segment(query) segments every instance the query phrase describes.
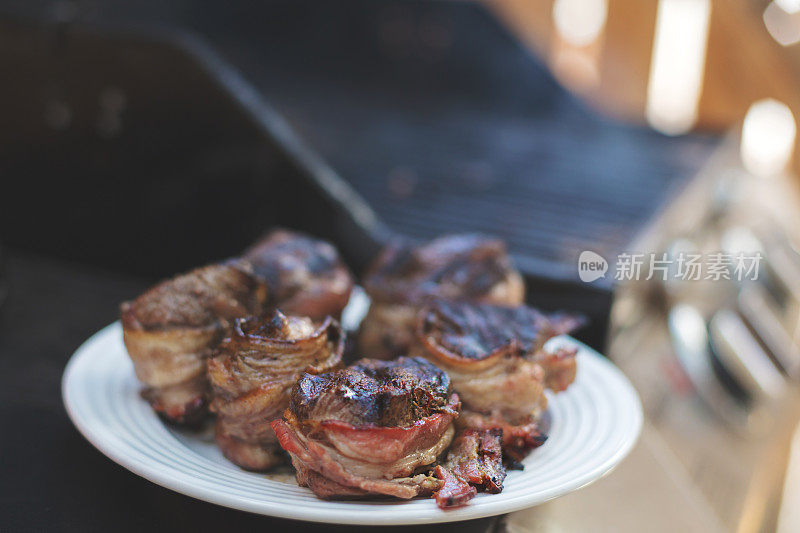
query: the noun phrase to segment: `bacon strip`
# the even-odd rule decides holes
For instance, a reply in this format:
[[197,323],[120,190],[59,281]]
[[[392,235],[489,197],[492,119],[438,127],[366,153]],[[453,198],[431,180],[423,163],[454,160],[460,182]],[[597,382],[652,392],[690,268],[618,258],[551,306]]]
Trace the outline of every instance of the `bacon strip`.
[[321,422],[320,427],[324,432],[327,441],[331,442],[336,449],[348,457],[357,458],[371,462],[390,462],[407,455],[416,449],[427,448],[433,445],[439,440],[449,424],[454,420],[451,414],[438,413],[428,417],[424,418],[407,427],[359,427],[343,422],[330,420]]
[[480,430],[468,429],[459,434],[452,445],[445,464],[437,466],[434,472],[436,476],[444,481],[444,485],[435,495],[437,503],[443,509],[462,506],[474,497],[479,490],[494,493],[501,493],[506,474],[502,459],[502,431],[497,429]]
[[392,496],[403,499],[410,499],[420,494],[423,483],[413,483],[405,484],[396,479],[373,479],[351,473],[338,461],[333,456],[329,448],[309,439],[305,439],[291,426],[283,420],[272,421],[272,427],[276,434],[281,447],[291,455],[293,464],[297,470],[299,484],[307,486],[319,497],[327,498],[368,495],[373,494]]
[[577,348],[560,348],[553,352],[543,352],[536,356],[536,361],[545,369],[545,386],[554,392],[563,392],[574,381],[577,373],[576,358]]
[[531,450],[540,446],[546,442],[548,436],[542,432],[539,420],[531,417],[521,423],[515,424],[510,423],[498,412],[488,415],[472,412],[463,412],[458,426],[476,429],[480,431],[497,430],[501,431],[503,452],[509,458],[515,461],[521,461]]
[[435,476],[444,481],[442,488],[434,494],[438,506],[443,509],[460,507],[466,504],[477,495],[477,489],[466,480],[458,476],[441,466],[437,466],[434,471]]

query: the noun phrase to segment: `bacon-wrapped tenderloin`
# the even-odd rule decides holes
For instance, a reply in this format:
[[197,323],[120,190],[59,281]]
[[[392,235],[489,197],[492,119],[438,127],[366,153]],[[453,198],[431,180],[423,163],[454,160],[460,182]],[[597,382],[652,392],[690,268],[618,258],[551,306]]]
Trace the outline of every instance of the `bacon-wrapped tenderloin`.
[[544,390],[562,391],[574,380],[576,373],[575,349],[561,349],[551,352],[544,349],[545,342],[554,336],[572,331],[583,319],[566,315],[545,315],[527,306],[509,307],[438,300],[421,309],[418,319],[415,344],[410,353],[429,359],[447,372],[464,405],[460,426],[482,429],[498,428],[503,430],[504,451],[517,460],[528,450],[544,442],[544,437],[539,431],[538,419],[548,404]]
[[364,359],[345,369],[316,375],[307,374],[296,384],[283,419],[272,423],[281,445],[291,456],[300,486],[308,486],[317,496],[324,498],[346,498],[382,495],[407,499],[420,495],[429,495],[442,486],[443,482],[425,473],[450,444],[454,434],[453,421],[459,411],[459,397],[452,392],[448,376],[434,365],[421,358],[402,357],[392,361],[384,361]]
[[318,320],[331,316],[338,319],[348,302],[353,285],[353,277],[341,259],[336,249],[329,243],[300,233],[280,229],[271,232],[244,252],[243,257],[252,263],[255,274],[265,281],[270,291],[270,306],[281,310],[286,313]]
[[402,243],[391,244],[381,252],[365,276],[364,286],[371,299],[369,311],[361,326],[359,344],[362,352],[373,357],[386,358],[406,352],[413,340],[416,315],[422,305],[434,297],[506,305],[517,305],[523,303],[525,290],[523,278],[514,267],[502,241],[477,235],[466,234],[441,237],[417,247]]
[[299,378],[306,372],[313,374],[330,370],[340,364],[345,339],[337,321],[329,317],[317,324],[307,317],[289,316],[275,310],[270,317],[253,317],[236,320],[231,332],[221,343],[206,366],[212,390],[211,410],[217,414],[216,441],[226,457],[241,467],[251,470],[267,470],[284,460],[274,432],[270,425],[271,421],[280,417],[289,404],[291,390]]
[[134,300],[121,304],[121,318],[125,345],[132,360],[137,377],[145,386],[142,394],[162,417],[174,423],[191,425],[200,422],[207,412],[206,359],[226,333],[235,318],[262,312],[267,296],[267,287],[252,272],[247,262],[237,261],[231,263],[206,266],[162,282],[151,288]]

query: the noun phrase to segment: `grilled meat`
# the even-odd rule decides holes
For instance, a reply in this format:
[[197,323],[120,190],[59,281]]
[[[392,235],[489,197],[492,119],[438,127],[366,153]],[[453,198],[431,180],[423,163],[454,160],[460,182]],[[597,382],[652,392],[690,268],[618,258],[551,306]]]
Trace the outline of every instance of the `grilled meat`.
[[482,429],[503,428],[504,450],[517,459],[531,448],[542,444],[545,438],[539,431],[537,420],[548,404],[544,390],[562,391],[574,380],[576,373],[575,349],[561,349],[551,352],[544,349],[545,342],[552,337],[573,330],[582,319],[565,315],[545,315],[527,306],[508,307],[439,300],[428,304],[419,314],[413,354],[429,359],[447,372],[464,404],[464,413],[458,425]]
[[506,475],[502,454],[502,429],[489,429],[483,430],[467,429],[461,431],[455,439],[448,453],[446,462],[436,467],[435,472],[436,477],[444,481],[443,485],[434,495],[440,508],[448,508],[462,506],[475,496],[480,489],[490,493],[501,493]]
[[270,306],[281,309],[285,313],[322,320],[328,315],[338,319],[348,302],[353,285],[353,277],[342,261],[336,249],[330,243],[299,233],[286,230],[274,230],[244,252],[243,257],[253,264],[255,274],[265,281],[270,291]]
[[297,472],[298,483],[309,488],[321,498],[361,497],[379,495],[409,498],[438,490],[443,482],[421,471],[436,461],[449,445],[454,434],[453,421],[460,409],[458,396],[452,393],[448,376],[425,359],[402,357],[394,361],[362,360],[345,369],[316,375],[304,375],[292,391],[291,400],[283,419],[272,423],[281,445],[290,455]]
[[227,332],[234,318],[261,312],[267,296],[266,286],[253,275],[247,262],[236,261],[230,263],[206,266],[162,282],[151,288],[134,300],[121,304],[121,319],[127,351],[133,362],[137,377],[145,386],[143,395],[160,415],[174,423],[195,424],[202,420],[207,411],[205,365],[206,358]]
[[266,470],[281,462],[283,458],[270,422],[280,417],[289,404],[291,389],[305,372],[313,374],[330,370],[340,363],[344,345],[343,334],[337,322],[329,316],[321,323],[314,323],[310,318],[285,315],[276,310],[270,316],[262,318],[254,317],[237,320],[229,336],[221,342],[215,354],[208,362],[208,377],[212,391],[211,411],[217,413],[216,441],[227,458],[241,467],[251,470]]
[[453,235],[439,238],[418,247],[398,242],[385,248],[372,265],[365,278],[364,286],[371,299],[370,310],[362,323],[359,342],[362,352],[374,357],[386,358],[406,352],[413,339],[415,318],[419,308],[432,298],[442,298],[508,305],[522,304],[524,296],[524,281],[515,269],[502,241],[476,235]]

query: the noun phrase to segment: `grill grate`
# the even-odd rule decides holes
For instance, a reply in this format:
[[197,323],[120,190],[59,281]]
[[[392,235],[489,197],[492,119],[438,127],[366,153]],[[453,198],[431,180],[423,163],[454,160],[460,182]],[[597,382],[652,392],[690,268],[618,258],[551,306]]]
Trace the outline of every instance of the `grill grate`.
[[[202,29],[257,84],[300,133],[347,180],[360,192],[394,230],[414,237],[427,238],[449,231],[481,231],[503,237],[530,272],[545,277],[576,281],[574,263],[581,250],[592,249],[608,257],[622,251],[654,213],[702,164],[715,143],[703,137],[669,138],[642,128],[617,124],[597,116],[557,85],[550,75],[478,5],[454,2],[374,2],[356,0],[334,5],[323,2],[279,3],[279,14],[254,28],[238,25],[236,35],[220,32],[217,26]],[[419,37],[431,26],[446,35],[445,44],[434,50]],[[233,46],[234,41],[244,40],[264,46]],[[387,45],[387,27],[398,34]]]
[[480,231],[504,237],[530,273],[575,282],[574,261],[581,250],[590,248],[609,257],[624,248],[637,232],[703,162],[715,143],[698,135],[671,139],[641,128],[615,124],[592,113],[555,83],[549,73],[478,4],[462,2],[282,0],[258,4],[239,0],[207,6],[186,0],[167,3],[150,0],[133,3],[114,1],[93,5],[84,18],[106,23],[157,23],[170,27],[179,26],[198,33],[244,74],[332,166],[357,189],[395,231],[424,239],[448,231]]

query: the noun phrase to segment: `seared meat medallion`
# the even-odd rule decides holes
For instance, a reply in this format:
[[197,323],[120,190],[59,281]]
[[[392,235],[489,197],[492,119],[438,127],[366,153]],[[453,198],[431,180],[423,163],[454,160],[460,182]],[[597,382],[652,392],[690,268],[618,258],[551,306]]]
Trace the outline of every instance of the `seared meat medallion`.
[[262,318],[254,317],[236,320],[231,332],[220,344],[215,354],[208,362],[208,377],[212,390],[211,411],[217,413],[216,430],[216,441],[226,457],[241,467],[251,470],[266,470],[284,460],[270,422],[279,417],[289,405],[290,393],[297,380],[305,373],[318,373],[332,369],[340,363],[344,344],[343,335],[338,323],[329,316],[319,324],[306,317],[288,316],[275,310],[270,316]]
[[227,332],[233,320],[238,317],[261,312],[267,297],[267,287],[253,275],[247,262],[237,261],[232,263],[206,266],[162,282],[151,288],[134,300],[121,304],[121,319],[126,349],[133,362],[137,377],[145,386],[143,395],[160,415],[174,423],[195,424],[202,420],[206,413],[206,393],[207,387],[205,367],[206,358]]
[[362,353],[368,354],[372,357],[386,358],[405,353],[413,341],[415,318],[421,306],[434,297],[507,305],[517,305],[523,302],[525,289],[523,279],[514,267],[503,241],[477,235],[466,234],[441,237],[420,246],[398,243],[387,246],[375,260],[365,276],[364,286],[371,299],[371,304],[367,315],[362,323],[359,342]]
[[545,315],[527,306],[508,307],[439,300],[428,304],[418,315],[416,341],[411,354],[429,359],[448,373],[465,407],[458,426],[482,429],[498,428],[503,430],[504,451],[517,460],[532,448],[544,443],[544,436],[539,433],[538,419],[548,403],[544,390],[563,391],[576,377],[575,349],[561,349],[551,352],[544,349],[545,341],[557,335],[569,332],[580,324],[581,319],[565,315]]
[[282,420],[276,420],[272,424],[281,445],[291,456],[300,486],[308,486],[317,496],[324,498],[363,497],[370,495],[384,495],[407,499],[418,495],[434,493],[443,483],[429,474],[430,467],[448,447],[454,435],[453,422],[459,411],[459,397],[452,392],[448,376],[430,362],[420,358],[401,357],[392,362],[364,359],[345,369],[316,375],[308,374],[302,377],[292,391],[291,400]]
[[255,274],[265,281],[270,291],[270,306],[281,309],[284,313],[310,317],[314,320],[323,320],[327,315],[339,319],[342,311],[348,302],[354,282],[351,273],[342,261],[336,249],[330,243],[299,233],[281,229],[272,231],[244,252],[243,257],[252,263]]

